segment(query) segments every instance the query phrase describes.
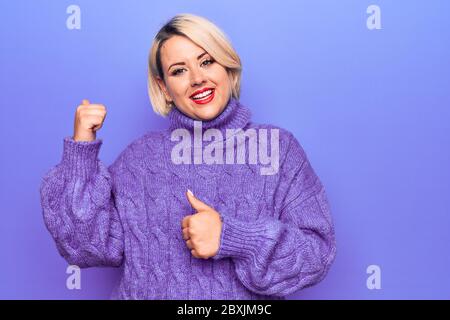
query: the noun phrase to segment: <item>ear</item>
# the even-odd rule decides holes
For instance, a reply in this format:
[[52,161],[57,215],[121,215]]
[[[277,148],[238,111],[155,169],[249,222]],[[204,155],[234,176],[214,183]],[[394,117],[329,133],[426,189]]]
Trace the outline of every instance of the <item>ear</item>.
[[170,102],[172,102],[172,100],[169,94],[168,94],[166,86],[164,80],[159,77],[156,78],[158,85],[163,92],[167,101]]

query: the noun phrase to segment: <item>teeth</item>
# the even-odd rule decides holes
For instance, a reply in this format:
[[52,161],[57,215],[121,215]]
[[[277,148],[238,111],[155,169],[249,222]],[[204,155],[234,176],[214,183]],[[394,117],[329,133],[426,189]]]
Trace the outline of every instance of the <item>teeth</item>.
[[193,99],[200,99],[209,95],[212,93],[212,90],[207,90],[209,91],[206,91],[200,94],[194,96]]

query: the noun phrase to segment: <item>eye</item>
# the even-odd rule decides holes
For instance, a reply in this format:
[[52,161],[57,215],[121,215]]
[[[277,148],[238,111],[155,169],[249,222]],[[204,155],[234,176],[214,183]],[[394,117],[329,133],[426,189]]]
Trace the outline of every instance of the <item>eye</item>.
[[203,65],[208,65],[213,63],[215,61],[211,59],[207,59],[203,61],[202,64]]
[[181,73],[182,70],[185,70],[181,68],[177,69],[176,69],[170,73],[174,76],[175,76]]

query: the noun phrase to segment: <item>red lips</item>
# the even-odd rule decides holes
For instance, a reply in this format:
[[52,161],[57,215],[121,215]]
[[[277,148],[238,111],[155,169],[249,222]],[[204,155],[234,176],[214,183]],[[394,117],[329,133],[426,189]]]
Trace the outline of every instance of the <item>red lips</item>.
[[[214,99],[215,94],[215,90],[212,88],[205,88],[196,91],[190,96],[191,100],[195,102],[197,104],[204,104],[208,103]],[[207,96],[199,99],[194,99],[193,97],[197,95],[206,91],[211,91],[209,90],[213,91]]]

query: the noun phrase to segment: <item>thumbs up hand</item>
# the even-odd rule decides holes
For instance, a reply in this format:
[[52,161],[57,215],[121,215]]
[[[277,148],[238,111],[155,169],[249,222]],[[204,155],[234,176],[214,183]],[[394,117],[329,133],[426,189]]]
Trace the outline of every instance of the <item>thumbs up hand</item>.
[[84,99],[81,105],[78,106],[76,110],[74,122],[74,133],[73,140],[78,141],[94,141],[96,138],[96,132],[102,127],[107,114],[106,107],[101,104],[91,104],[88,100]]
[[207,259],[216,255],[219,249],[222,226],[220,215],[217,211],[195,197],[189,189],[186,194],[188,200],[192,207],[197,211],[195,214],[184,217],[182,221],[182,226],[183,238],[186,242],[187,247],[191,250],[192,255],[197,258]]

